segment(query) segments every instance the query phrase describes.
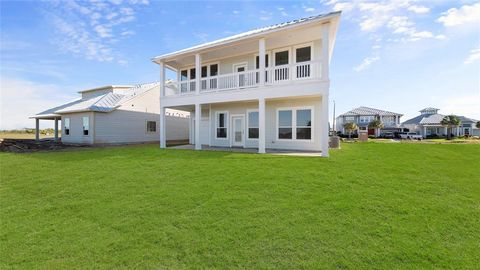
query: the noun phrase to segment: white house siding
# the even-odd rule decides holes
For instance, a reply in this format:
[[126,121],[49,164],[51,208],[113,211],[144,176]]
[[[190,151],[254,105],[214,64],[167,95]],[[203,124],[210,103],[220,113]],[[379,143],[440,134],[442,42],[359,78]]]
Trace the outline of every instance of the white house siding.
[[[150,142],[159,141],[159,91],[151,90],[124,103],[117,109],[108,113],[95,113],[95,143],[121,143]],[[179,140],[188,139],[188,118],[183,117],[167,116],[166,121],[167,140]],[[148,121],[156,121],[157,132],[147,132],[146,127]]]
[[[89,144],[93,143],[95,123],[94,122],[94,114],[91,112],[86,112],[84,113],[78,113],[66,114],[62,115],[61,124],[63,125],[59,128],[63,131],[61,137],[63,143],[70,143]],[[83,135],[83,117],[89,116],[89,135]],[[65,135],[64,122],[65,118],[70,118],[70,131],[69,135]]]
[[[321,112],[321,97],[310,97],[308,98],[286,100],[266,100],[266,147],[273,149],[315,150],[321,150],[320,134]],[[232,138],[231,119],[232,114],[241,115],[245,115],[245,148],[258,148],[258,139],[247,139],[247,110],[258,110],[258,102],[243,102],[241,103],[233,103],[211,104],[212,110],[210,116],[211,125],[210,125],[210,133],[207,126],[202,127],[201,134],[211,134],[211,146],[230,147]],[[313,107],[312,115],[313,119],[312,141],[307,141],[277,140],[277,109],[282,108],[300,108],[302,107]],[[227,112],[228,116],[228,139],[215,139],[216,130],[215,121],[217,112]],[[209,116],[202,112],[202,117]]]

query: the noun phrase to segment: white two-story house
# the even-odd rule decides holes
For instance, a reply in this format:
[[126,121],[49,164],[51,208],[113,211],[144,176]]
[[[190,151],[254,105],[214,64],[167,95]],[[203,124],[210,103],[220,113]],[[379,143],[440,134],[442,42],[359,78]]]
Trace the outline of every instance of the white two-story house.
[[254,30],[156,57],[151,60],[160,66],[160,81],[165,82],[165,70],[169,69],[177,73],[177,83],[161,84],[160,111],[160,147],[166,147],[165,109],[176,109],[190,112],[191,118],[190,141],[198,151],[204,146],[258,148],[258,153],[264,153],[269,149],[304,150],[321,151],[323,156],[328,156],[328,127],[329,67],[340,17],[340,12],[326,14],[305,18]]

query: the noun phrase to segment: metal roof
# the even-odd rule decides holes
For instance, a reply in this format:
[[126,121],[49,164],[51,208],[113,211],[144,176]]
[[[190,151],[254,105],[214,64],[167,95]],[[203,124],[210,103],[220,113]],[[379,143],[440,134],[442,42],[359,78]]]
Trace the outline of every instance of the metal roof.
[[200,50],[220,45],[254,36],[260,34],[264,34],[276,30],[296,25],[298,25],[318,20],[336,16],[341,14],[341,11],[332,12],[303,18],[290,21],[256,29],[213,41],[194,46],[184,49],[170,53],[154,57],[151,61],[155,61],[160,59]]
[[88,111],[101,112],[110,112],[114,110],[124,103],[149,91],[158,88],[159,90],[159,82],[153,82],[155,83],[140,84],[125,91],[125,93],[115,93],[111,92],[88,98],[81,98],[73,101],[47,110],[37,114],[32,118],[39,118],[58,115],[68,113]]
[[388,116],[403,116],[403,114],[387,111],[377,109],[363,106],[356,108],[340,115],[338,116],[363,116],[363,115],[367,116],[371,115]]
[[[441,125],[441,123],[442,119],[447,115],[437,114],[423,114],[408,120],[407,120],[401,124],[403,125]],[[477,120],[469,118],[462,116],[457,116],[461,121],[462,123],[469,122],[473,122],[473,123],[477,122]]]

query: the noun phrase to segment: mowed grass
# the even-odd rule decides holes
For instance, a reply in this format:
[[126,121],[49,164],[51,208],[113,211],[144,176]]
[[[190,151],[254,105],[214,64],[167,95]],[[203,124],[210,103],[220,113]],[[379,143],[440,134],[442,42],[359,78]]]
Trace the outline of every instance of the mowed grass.
[[160,150],[154,145],[29,154],[1,154],[1,201],[0,268],[39,269],[233,269],[478,269],[480,262],[480,145],[460,145],[357,143],[341,145],[343,149],[332,151],[330,159],[182,150]]

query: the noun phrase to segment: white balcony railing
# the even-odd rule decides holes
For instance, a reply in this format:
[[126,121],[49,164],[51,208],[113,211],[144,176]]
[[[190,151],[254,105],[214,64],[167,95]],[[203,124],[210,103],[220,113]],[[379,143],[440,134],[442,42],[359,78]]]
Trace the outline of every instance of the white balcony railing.
[[[321,80],[321,61],[310,62],[305,62],[288,65],[284,65],[266,68],[265,73],[265,85],[272,85],[286,83],[301,80]],[[258,70],[239,72],[201,78],[200,83],[200,93],[231,90],[236,89],[244,89],[254,87],[258,87],[260,84],[260,74]],[[172,82],[168,87],[173,88],[173,91],[169,91],[166,95],[182,95],[195,93],[196,89],[196,80],[186,80],[178,82]]]

